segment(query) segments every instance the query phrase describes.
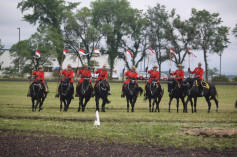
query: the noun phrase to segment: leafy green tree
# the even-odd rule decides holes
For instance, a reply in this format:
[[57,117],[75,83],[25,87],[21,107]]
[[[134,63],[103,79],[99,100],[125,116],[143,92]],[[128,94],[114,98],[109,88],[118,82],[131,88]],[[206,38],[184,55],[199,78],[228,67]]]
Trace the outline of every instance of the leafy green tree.
[[107,46],[109,58],[108,57],[108,62],[110,66],[110,78],[112,78],[112,74],[113,72],[115,59],[118,57],[118,51],[121,46],[122,42],[122,37],[126,34],[130,20],[133,15],[132,13],[133,11],[128,1],[126,0],[97,0],[91,3],[93,19],[94,27],[95,25],[96,29],[101,29],[104,35],[105,35]]
[[17,8],[19,8],[20,9],[22,13],[31,9],[33,10],[31,14],[28,14],[24,15],[24,20],[34,25],[39,24],[39,29],[41,29],[45,27],[46,26],[52,29],[56,38],[52,41],[56,47],[57,54],[58,52],[57,59],[60,64],[61,60],[62,51],[64,47],[63,31],[61,30],[61,26],[65,20],[67,16],[71,14],[72,13],[72,9],[76,8],[80,3],[79,2],[75,3],[68,2],[66,6],[66,1],[62,0],[21,0],[23,1],[19,2]]
[[203,50],[205,66],[205,75],[207,80],[208,78],[208,63],[207,61],[208,53],[218,53],[223,51],[227,46],[229,42],[229,40],[227,36],[228,34],[229,28],[224,26],[219,26],[222,22],[221,18],[220,18],[218,13],[211,13],[206,10],[203,10],[199,11],[195,9],[192,9],[192,14],[190,20],[192,24],[198,32],[198,36],[195,39],[195,44],[197,48]]
[[[122,47],[124,48],[124,52],[126,52],[126,49],[129,49],[133,54],[133,58],[131,58],[132,65],[134,65],[137,67],[139,63],[143,60],[146,55],[146,50],[148,45],[147,28],[147,22],[148,22],[145,17],[141,17],[143,16],[141,11],[136,9],[133,10],[133,15],[130,20],[130,22],[128,25],[128,29],[126,35],[122,39]],[[130,68],[127,61],[126,64],[126,65],[129,70]]]
[[[196,48],[193,43],[194,43],[194,40],[198,32],[195,29],[189,20],[182,21],[180,16],[176,14],[174,8],[169,15],[169,21],[170,21],[167,27],[166,28],[166,33],[165,33],[167,41],[169,42],[169,46],[174,50],[177,55],[175,56],[172,55],[174,60],[172,61],[176,63],[176,65],[181,64],[183,63],[185,59],[189,52],[188,49],[189,48],[195,49]],[[170,51],[168,50],[167,50],[168,52]]]
[[[10,56],[13,57],[13,63],[16,69],[17,65],[18,67],[18,62],[20,63],[22,71],[21,72],[22,76],[23,74],[31,72],[32,66],[32,64],[36,66],[32,68],[37,70],[37,65],[42,64],[40,65],[47,66],[51,65],[52,58],[56,56],[57,56],[56,50],[57,50],[56,46],[53,43],[51,39],[55,38],[55,37],[52,32],[52,29],[48,29],[46,28],[37,33],[33,34],[29,39],[25,40],[23,40],[13,45],[10,49]],[[37,59],[35,55],[35,53],[38,46],[38,49],[41,53],[41,57]]]
[[156,55],[155,57],[159,67],[159,72],[161,72],[161,66],[162,62],[163,62],[169,58],[168,53],[167,55],[168,48],[168,44],[165,33],[167,33],[165,31],[168,25],[168,12],[166,11],[166,7],[163,5],[157,4],[155,7],[147,9],[146,18],[149,22],[148,23],[148,28],[149,44],[150,42],[149,47],[152,48]]
[[237,37],[237,24],[236,24],[234,29],[232,30],[233,36],[234,34],[236,39]]
[[93,56],[93,54],[94,48],[98,48],[99,46],[99,42],[103,36],[102,32],[98,29],[97,30],[93,24],[92,18],[92,14],[90,9],[86,7],[85,7],[75,12],[77,13],[73,14],[67,18],[65,28],[66,33],[65,33],[67,38],[66,41],[69,46],[70,44],[70,48],[74,50],[76,53],[74,54],[77,54],[78,50],[79,40],[80,38],[81,45],[80,43],[80,48],[84,49],[89,55],[83,56],[79,56],[81,61],[81,63],[83,63],[81,59],[82,57],[87,59],[87,63],[90,65],[93,65],[93,62],[90,61]]

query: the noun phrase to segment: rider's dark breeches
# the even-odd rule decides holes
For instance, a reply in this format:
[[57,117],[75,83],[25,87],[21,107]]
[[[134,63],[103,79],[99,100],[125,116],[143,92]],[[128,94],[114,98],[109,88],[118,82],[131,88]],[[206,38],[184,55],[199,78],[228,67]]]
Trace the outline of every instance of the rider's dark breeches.
[[200,90],[203,90],[202,83],[201,85],[202,80],[201,79],[197,79],[197,80],[199,87]]

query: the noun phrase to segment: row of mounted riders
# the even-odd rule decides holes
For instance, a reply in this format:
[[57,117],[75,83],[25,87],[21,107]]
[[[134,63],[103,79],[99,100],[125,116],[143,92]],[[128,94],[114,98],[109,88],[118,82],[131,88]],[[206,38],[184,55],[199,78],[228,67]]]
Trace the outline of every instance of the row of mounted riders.
[[[177,113],[179,110],[179,99],[181,99],[183,106],[183,112],[187,112],[187,105],[190,101],[192,109],[192,112],[196,112],[197,97],[205,97],[208,104],[208,113],[210,112],[211,106],[211,100],[214,100],[216,104],[216,110],[218,113],[218,100],[216,99],[217,93],[216,89],[214,84],[205,82],[202,77],[204,71],[201,66],[201,62],[199,62],[197,68],[192,72],[189,68],[189,73],[194,74],[194,78],[188,78],[184,80],[184,71],[181,69],[183,68],[181,64],[178,65],[178,69],[174,72],[169,74],[172,76],[176,76],[176,78],[169,78],[168,83],[168,90],[170,99],[169,102],[169,113],[172,99],[175,98],[177,101]],[[107,81],[107,74],[106,65],[96,71],[95,73],[99,74],[94,87],[92,86],[90,78],[91,78],[91,72],[88,68],[88,65],[84,65],[84,69],[81,69],[78,73],[78,75],[81,75],[81,79],[78,83],[76,90],[76,97],[79,97],[79,102],[78,113],[81,109],[84,112],[86,105],[90,99],[90,98],[95,96],[96,106],[96,110],[100,111],[99,110],[99,100],[102,99],[102,107],[101,111],[105,113],[105,104],[110,103],[108,99],[108,95],[110,95],[110,87]],[[149,99],[149,111],[151,112],[156,111],[160,112],[159,105],[164,93],[164,91],[159,82],[159,73],[157,70],[158,67],[156,65],[150,70],[146,72],[150,74],[150,78],[145,86],[145,100]],[[30,86],[29,92],[27,96],[32,97],[32,111],[36,111],[38,104],[39,106],[39,111],[42,110],[42,106],[48,92],[48,88],[47,84],[44,80],[44,76],[43,67],[39,65],[39,70],[32,73],[35,77],[34,82]],[[137,75],[135,66],[132,66],[130,70],[122,75],[128,76],[122,88],[122,93],[121,98],[126,96],[127,104],[127,112],[129,112],[129,106],[131,103],[131,111],[134,112],[134,108],[138,95],[143,93],[143,89],[138,86],[137,79]],[[71,100],[74,99],[73,74],[73,70],[72,72],[70,63],[67,67],[67,69],[59,73],[64,76],[59,86],[58,92],[54,97],[60,97],[60,111],[62,111],[62,103],[64,103],[64,111],[68,110]],[[188,97],[186,101],[184,99],[186,95]],[[156,104],[156,108],[154,109],[155,104]]]

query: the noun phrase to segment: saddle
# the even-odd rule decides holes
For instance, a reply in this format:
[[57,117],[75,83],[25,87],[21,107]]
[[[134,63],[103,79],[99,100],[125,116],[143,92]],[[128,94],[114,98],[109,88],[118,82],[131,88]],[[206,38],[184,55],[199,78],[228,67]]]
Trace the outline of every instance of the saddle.
[[[201,82],[201,86],[204,88],[209,89],[210,87],[210,86],[207,82],[202,80]],[[195,82],[195,86],[197,86],[198,88],[199,84],[197,80]]]

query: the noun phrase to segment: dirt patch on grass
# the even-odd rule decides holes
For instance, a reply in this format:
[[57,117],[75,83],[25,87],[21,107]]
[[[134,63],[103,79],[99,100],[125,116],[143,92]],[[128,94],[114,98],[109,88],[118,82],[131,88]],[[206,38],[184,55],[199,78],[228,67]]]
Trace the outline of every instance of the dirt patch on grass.
[[222,151],[211,149],[213,150],[203,149],[189,149],[165,148],[155,146],[151,147],[140,145],[125,144],[111,143],[101,143],[91,142],[76,138],[70,139],[57,137],[47,134],[47,136],[39,137],[21,134],[23,132],[27,132],[35,134],[40,134],[41,132],[22,131],[20,132],[16,130],[1,130],[0,137],[0,156],[6,156],[4,157],[13,156],[51,156],[55,157],[66,156],[70,157],[71,156],[101,156],[99,157],[108,156],[170,156],[195,156],[211,156],[209,157],[218,156],[237,156],[237,149],[227,150]]
[[218,129],[212,128],[208,129],[198,128],[187,128],[180,130],[186,133],[184,134],[191,135],[203,136],[208,137],[222,137],[226,138],[234,136],[237,136],[237,129],[232,128],[230,129]]

